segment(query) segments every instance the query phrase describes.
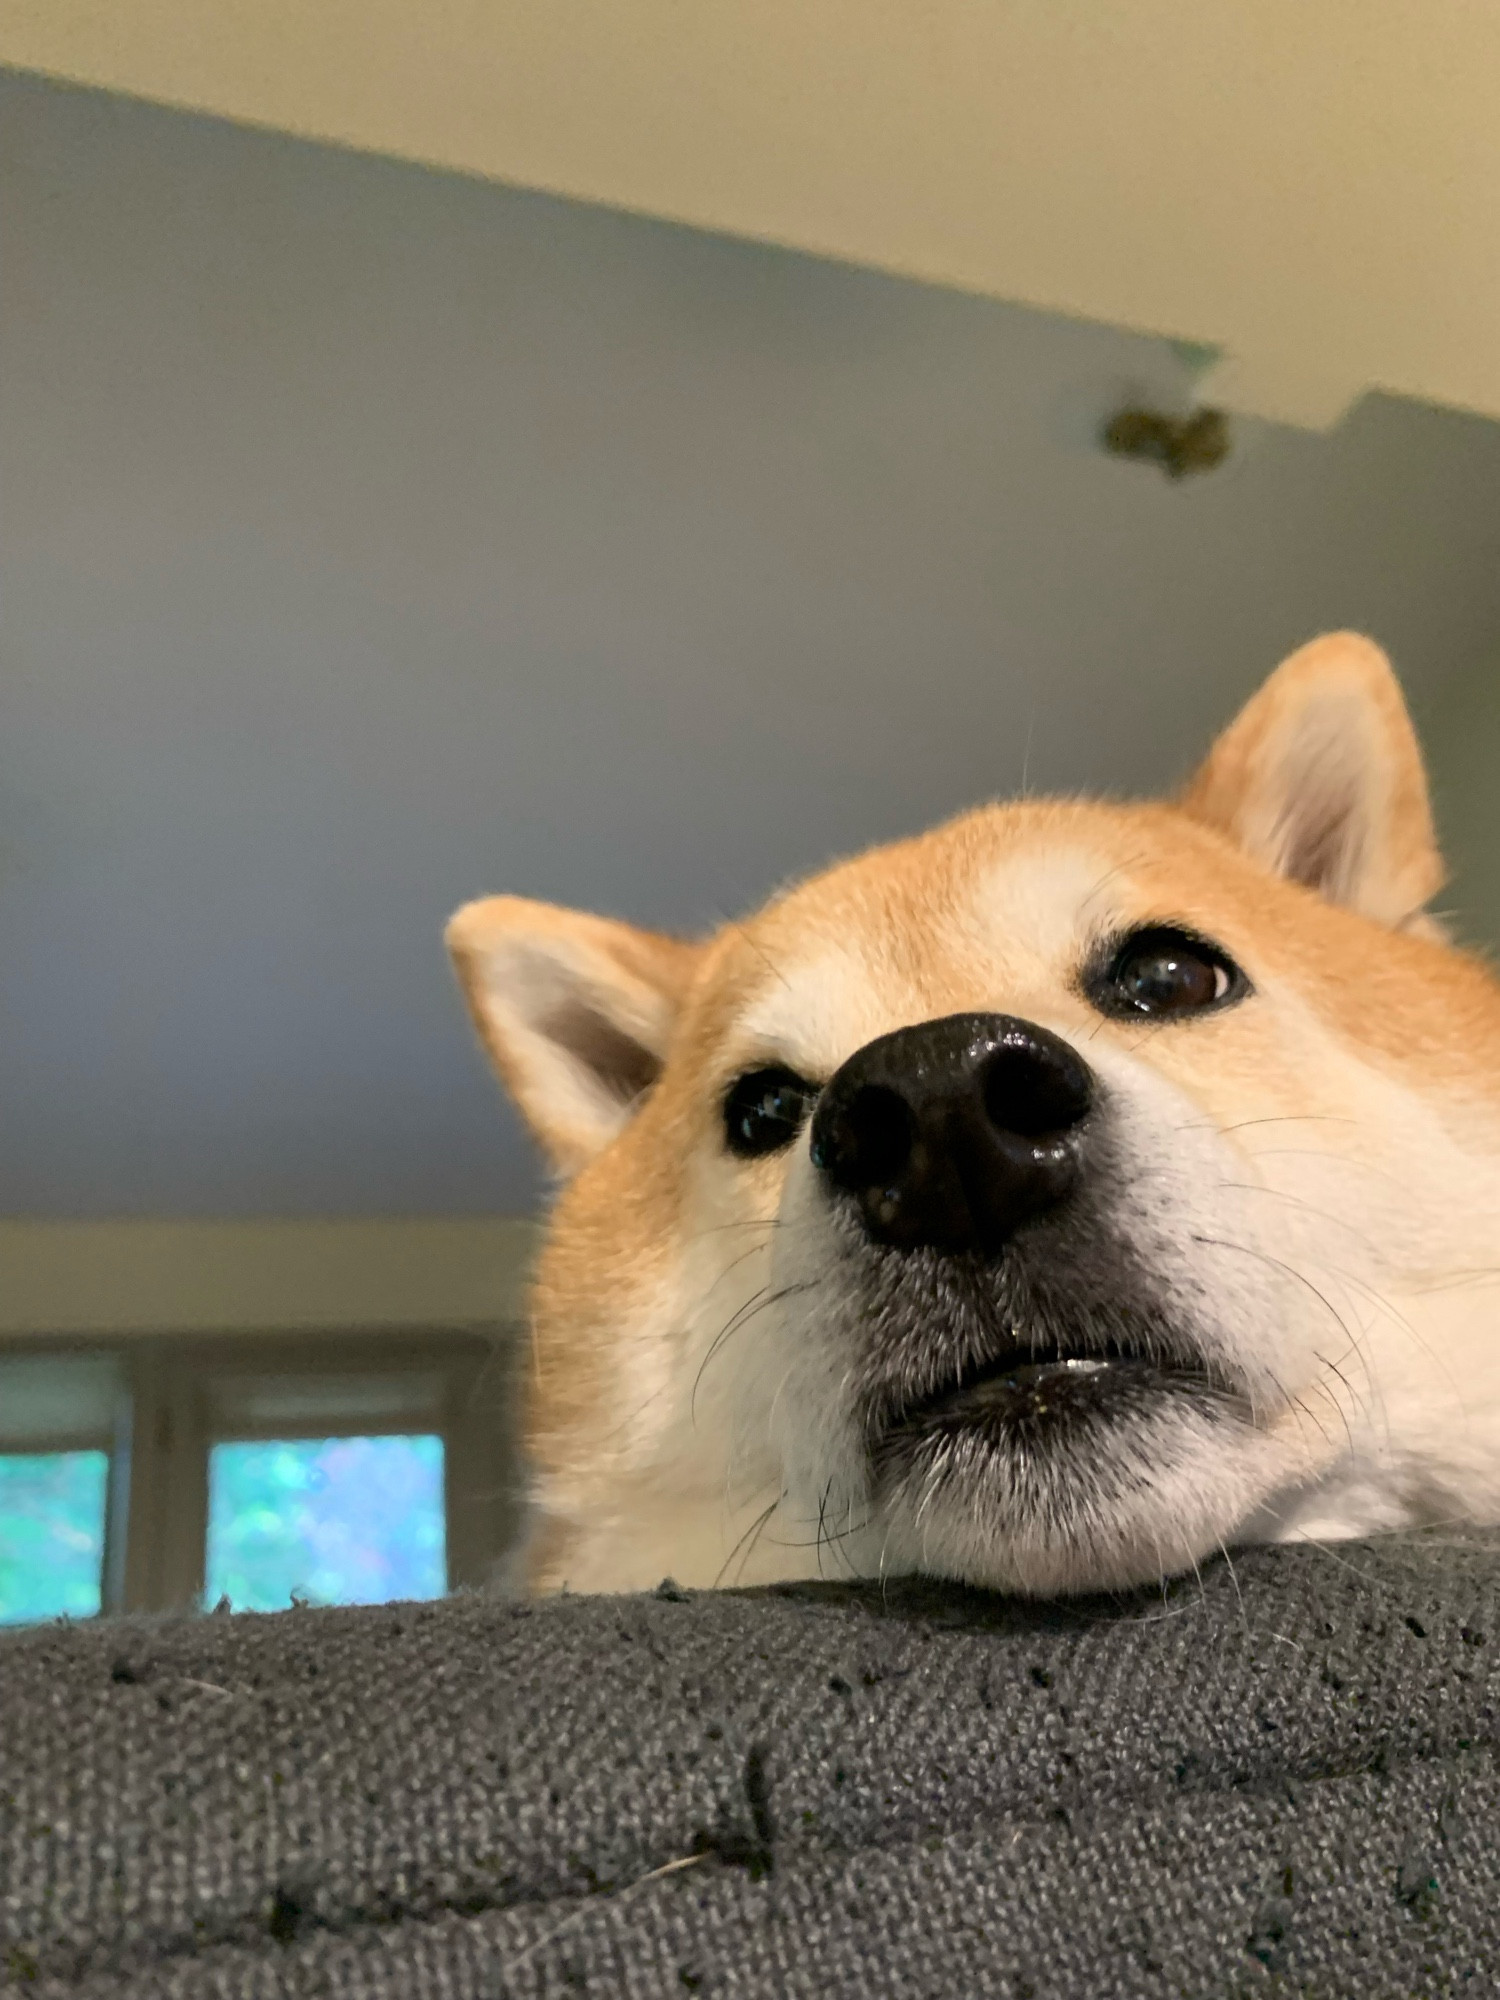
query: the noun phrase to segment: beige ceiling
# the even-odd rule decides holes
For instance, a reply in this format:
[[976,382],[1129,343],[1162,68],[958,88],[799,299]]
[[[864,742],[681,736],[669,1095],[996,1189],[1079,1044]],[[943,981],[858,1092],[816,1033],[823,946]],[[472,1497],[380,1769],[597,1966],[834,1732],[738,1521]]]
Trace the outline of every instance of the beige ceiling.
[[1234,408],[1323,428],[1369,386],[1500,416],[1500,9],[1489,0],[1000,0],[310,0],[0,0],[0,62],[364,149],[600,202],[1221,348],[1206,390]]

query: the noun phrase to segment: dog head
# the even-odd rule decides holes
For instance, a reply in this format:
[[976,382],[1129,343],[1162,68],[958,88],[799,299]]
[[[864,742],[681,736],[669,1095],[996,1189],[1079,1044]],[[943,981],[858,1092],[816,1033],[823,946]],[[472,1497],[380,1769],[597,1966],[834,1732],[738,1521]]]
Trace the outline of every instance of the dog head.
[[536,1279],[526,1435],[536,1483],[531,1582],[589,1588],[913,1567],[1025,1592],[1120,1586],[1172,1572],[1250,1533],[1343,1532],[1498,1505],[1500,1386],[1483,1276],[1500,1223],[1500,992],[1482,965],[1446,944],[1423,908],[1442,880],[1419,751],[1390,667],[1369,642],[1342,634],[1311,644],[1272,675],[1173,804],[1027,802],[986,806],[932,832],[840,863],[696,945],[505,896],[460,910],[448,936],[477,1025],[501,1075],[562,1176]]

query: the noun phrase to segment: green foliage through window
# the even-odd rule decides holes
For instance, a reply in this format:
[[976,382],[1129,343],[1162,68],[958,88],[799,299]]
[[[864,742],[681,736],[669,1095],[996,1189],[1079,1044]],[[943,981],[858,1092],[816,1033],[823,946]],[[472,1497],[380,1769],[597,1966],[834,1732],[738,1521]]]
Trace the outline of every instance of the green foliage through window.
[[66,1614],[85,1618],[99,1612],[109,1457],[103,1450],[44,1453],[0,1454],[0,1624],[33,1622]]
[[211,1448],[205,1600],[210,1607],[226,1596],[235,1610],[276,1610],[296,1600],[319,1604],[354,1604],[437,1597],[446,1587],[443,1444],[439,1436],[355,1436],[308,1440],[220,1443]]

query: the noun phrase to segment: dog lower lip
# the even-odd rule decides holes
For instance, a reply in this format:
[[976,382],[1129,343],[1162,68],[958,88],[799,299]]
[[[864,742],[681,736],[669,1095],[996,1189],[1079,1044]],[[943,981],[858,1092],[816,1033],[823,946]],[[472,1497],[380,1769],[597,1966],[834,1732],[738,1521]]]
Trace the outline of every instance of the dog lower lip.
[[[973,1384],[981,1392],[1002,1382],[1006,1386],[1044,1381],[1060,1374],[1078,1376],[1100,1373],[1122,1364],[1119,1357],[1109,1358],[1060,1357],[1036,1358],[987,1372]],[[963,1395],[963,1384],[954,1393]]]
[[901,1408],[883,1428],[887,1437],[937,1429],[948,1431],[970,1425],[1032,1425],[1055,1417],[1101,1413],[1120,1397],[1169,1391],[1175,1386],[1208,1387],[1207,1371],[1125,1350],[1093,1355],[1064,1354],[1053,1348],[1024,1349],[986,1364]]

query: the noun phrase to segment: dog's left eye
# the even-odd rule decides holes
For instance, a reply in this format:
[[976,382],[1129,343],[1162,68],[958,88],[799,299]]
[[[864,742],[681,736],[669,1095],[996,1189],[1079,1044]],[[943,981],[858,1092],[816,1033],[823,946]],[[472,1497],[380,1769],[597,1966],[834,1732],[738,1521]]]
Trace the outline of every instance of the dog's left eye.
[[783,1067],[769,1067],[750,1072],[737,1079],[728,1090],[723,1106],[726,1140],[730,1151],[742,1158],[761,1157],[791,1145],[818,1097],[818,1087]]
[[1091,982],[1091,996],[1104,1012],[1127,1015],[1176,1016],[1206,1011],[1239,997],[1249,989],[1244,974],[1216,944],[1173,927],[1158,926],[1132,933],[1117,949],[1102,975]]

